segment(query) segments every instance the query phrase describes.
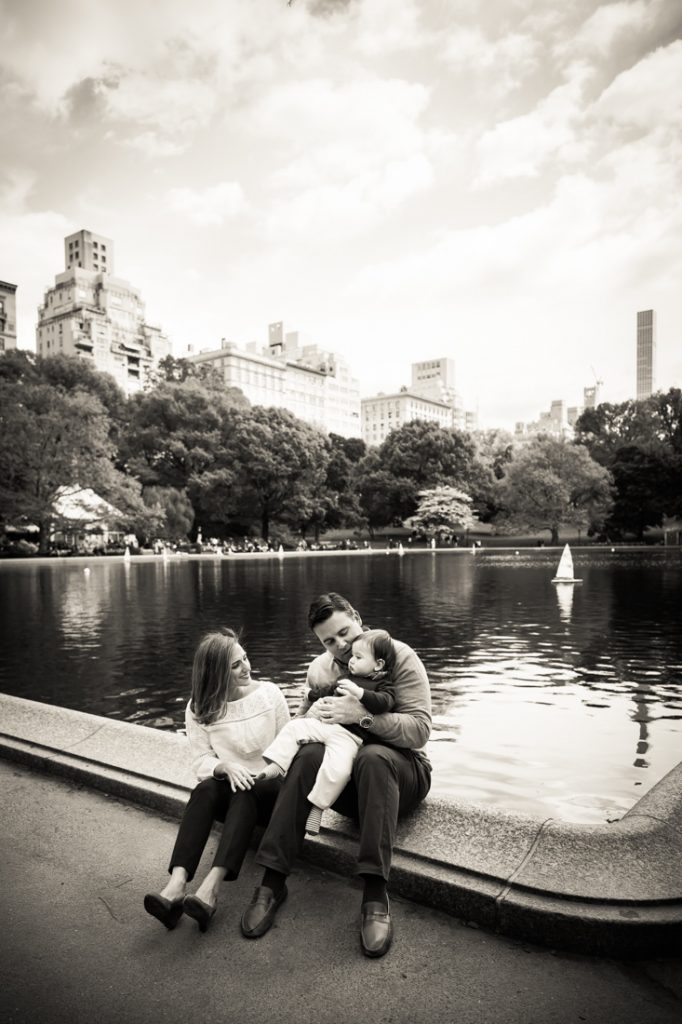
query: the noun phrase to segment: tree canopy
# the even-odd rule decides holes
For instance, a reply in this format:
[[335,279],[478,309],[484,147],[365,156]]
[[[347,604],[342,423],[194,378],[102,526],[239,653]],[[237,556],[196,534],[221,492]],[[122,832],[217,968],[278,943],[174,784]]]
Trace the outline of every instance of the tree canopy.
[[564,440],[540,435],[520,451],[508,468],[501,490],[501,497],[503,504],[502,525],[512,529],[550,530],[553,545],[558,543],[559,529],[562,525],[576,525],[583,528],[590,526],[597,527],[602,524],[611,506],[612,477],[609,471],[595,462],[584,448]]
[[451,486],[440,486],[418,492],[418,507],[416,513],[405,521],[405,526],[428,537],[435,537],[455,534],[460,531],[466,531],[472,528],[476,521],[472,513],[470,496],[458,488]]

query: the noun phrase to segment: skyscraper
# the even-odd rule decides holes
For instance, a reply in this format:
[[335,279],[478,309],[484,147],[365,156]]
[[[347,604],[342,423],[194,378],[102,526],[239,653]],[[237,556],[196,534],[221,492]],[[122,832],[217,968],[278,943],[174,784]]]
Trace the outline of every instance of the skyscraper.
[[53,355],[59,352],[91,360],[98,370],[110,373],[128,396],[143,387],[153,366],[170,353],[170,344],[159,328],[146,323],[145,310],[139,292],[126,281],[114,276],[112,239],[82,230],[66,237],[64,244],[65,270],[56,275],[54,286],[47,289],[39,314],[37,333],[37,350],[39,355]]
[[655,391],[656,320],[654,310],[645,310],[637,312],[637,348],[636,371],[636,400],[646,399]]

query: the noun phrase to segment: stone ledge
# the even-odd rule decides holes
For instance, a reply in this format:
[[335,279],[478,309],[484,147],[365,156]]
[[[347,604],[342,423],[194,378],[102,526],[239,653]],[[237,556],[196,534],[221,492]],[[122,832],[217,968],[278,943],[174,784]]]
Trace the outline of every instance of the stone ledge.
[[[680,851],[682,828],[682,762],[616,824],[582,826],[506,813],[468,803],[431,798],[400,823],[391,877],[391,889],[404,897],[447,912],[470,924],[551,946],[610,956],[670,955],[682,951],[682,869]],[[0,755],[38,769],[56,773],[171,816],[179,817],[193,783],[186,742],[183,736],[0,694]],[[303,859],[346,875],[353,874],[358,832],[352,821],[328,811],[321,836],[304,843]]]

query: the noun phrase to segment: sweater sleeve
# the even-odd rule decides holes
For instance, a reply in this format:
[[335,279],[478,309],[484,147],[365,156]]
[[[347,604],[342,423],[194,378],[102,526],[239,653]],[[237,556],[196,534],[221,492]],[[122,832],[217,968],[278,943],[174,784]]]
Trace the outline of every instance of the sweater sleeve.
[[394,640],[397,650],[396,663],[393,671],[391,688],[395,698],[394,710],[377,716],[368,732],[397,747],[412,749],[421,749],[428,740],[431,729],[431,699],[428,678],[423,664],[417,655],[409,646]]
[[291,719],[289,709],[286,700],[277,686],[275,701],[275,728],[277,734]]
[[214,768],[219,759],[211,744],[208,731],[205,726],[198,723],[188,703],[185,714],[186,732],[189,743],[192,768],[200,782],[212,776]]
[[364,707],[373,715],[383,714],[387,712],[392,711],[395,705],[395,699],[391,685],[384,685],[381,689],[373,690],[363,689],[363,694],[361,701]]

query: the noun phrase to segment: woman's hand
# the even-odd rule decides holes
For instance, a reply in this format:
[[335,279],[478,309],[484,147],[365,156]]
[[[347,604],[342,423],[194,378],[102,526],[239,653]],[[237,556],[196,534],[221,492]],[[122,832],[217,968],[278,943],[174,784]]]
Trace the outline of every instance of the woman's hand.
[[350,680],[343,680],[337,685],[336,693],[340,695],[344,695],[351,694],[359,700],[361,700],[364,692],[362,688],[356,683]]
[[232,791],[241,790],[248,790],[252,788],[255,782],[254,777],[250,771],[237,762],[230,762],[218,761],[214,768],[214,776],[218,778],[223,778],[229,781]]
[[357,724],[366,713],[364,706],[355,696],[349,694],[341,696],[334,696],[323,698],[316,702],[319,720],[328,724],[340,724],[344,725]]

